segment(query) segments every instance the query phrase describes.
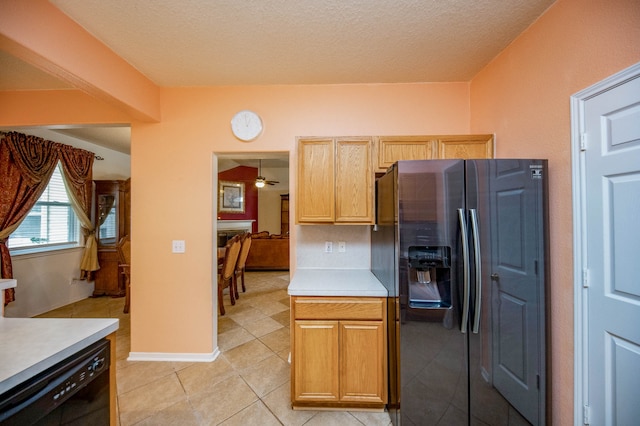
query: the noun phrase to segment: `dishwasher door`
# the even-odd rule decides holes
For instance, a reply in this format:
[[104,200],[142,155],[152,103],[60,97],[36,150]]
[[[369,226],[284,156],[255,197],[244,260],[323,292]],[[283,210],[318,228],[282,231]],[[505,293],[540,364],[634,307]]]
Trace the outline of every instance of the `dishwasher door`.
[[0,426],[19,425],[85,425],[98,426],[110,424],[109,372],[110,358],[110,341],[102,339],[23,383],[0,395]]

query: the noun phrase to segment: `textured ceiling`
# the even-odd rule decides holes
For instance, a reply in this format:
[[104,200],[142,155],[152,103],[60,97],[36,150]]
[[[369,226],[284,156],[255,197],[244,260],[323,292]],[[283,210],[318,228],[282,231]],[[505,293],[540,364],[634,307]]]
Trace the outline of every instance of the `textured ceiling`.
[[60,9],[160,86],[197,86],[263,84],[321,84],[468,81],[552,4],[553,0],[244,0],[50,0]]

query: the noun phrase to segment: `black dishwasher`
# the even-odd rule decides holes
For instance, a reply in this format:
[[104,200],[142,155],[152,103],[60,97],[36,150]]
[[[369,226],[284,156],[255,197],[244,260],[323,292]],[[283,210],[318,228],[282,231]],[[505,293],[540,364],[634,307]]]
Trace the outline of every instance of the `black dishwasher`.
[[0,425],[89,425],[93,426],[110,425],[109,371],[110,357],[110,341],[102,339],[53,366],[23,383],[0,395]]

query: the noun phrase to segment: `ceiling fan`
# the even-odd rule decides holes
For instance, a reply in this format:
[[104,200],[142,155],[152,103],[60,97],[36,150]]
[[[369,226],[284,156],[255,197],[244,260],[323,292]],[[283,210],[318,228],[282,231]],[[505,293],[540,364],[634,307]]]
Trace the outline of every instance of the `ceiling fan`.
[[269,185],[273,185],[277,183],[279,183],[279,181],[275,181],[269,180],[262,176],[261,169],[261,158],[259,161],[259,174],[255,181],[255,186],[259,188],[261,188],[265,186],[265,184]]

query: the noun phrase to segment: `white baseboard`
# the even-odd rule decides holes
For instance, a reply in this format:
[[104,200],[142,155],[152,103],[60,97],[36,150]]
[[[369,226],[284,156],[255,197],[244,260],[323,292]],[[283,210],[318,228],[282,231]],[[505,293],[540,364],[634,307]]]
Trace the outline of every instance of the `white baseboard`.
[[182,362],[213,362],[220,354],[219,348],[217,348],[211,353],[170,353],[148,352],[130,352],[127,361],[139,361]]

